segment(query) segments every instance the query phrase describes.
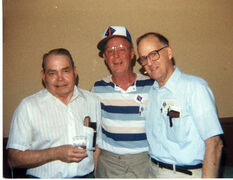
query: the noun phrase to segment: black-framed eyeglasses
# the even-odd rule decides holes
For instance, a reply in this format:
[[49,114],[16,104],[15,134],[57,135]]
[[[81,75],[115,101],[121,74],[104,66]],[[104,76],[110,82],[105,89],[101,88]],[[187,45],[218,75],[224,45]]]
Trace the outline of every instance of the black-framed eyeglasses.
[[148,60],[155,61],[159,60],[160,56],[159,52],[163,49],[169,46],[165,46],[161,48],[160,49],[151,51],[147,56],[143,56],[139,58],[141,59],[139,60],[141,65],[144,66],[146,66],[148,64]]

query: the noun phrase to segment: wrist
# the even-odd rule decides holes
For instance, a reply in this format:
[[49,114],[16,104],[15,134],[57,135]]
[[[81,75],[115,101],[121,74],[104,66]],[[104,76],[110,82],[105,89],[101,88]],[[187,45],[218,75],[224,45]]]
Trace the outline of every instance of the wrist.
[[49,148],[48,151],[49,159],[48,157],[49,161],[59,160],[59,147],[55,147],[53,148]]

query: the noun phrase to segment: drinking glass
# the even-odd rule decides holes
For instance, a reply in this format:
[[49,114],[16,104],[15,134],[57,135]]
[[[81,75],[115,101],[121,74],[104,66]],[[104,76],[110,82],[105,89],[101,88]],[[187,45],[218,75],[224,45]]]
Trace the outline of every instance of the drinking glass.
[[71,139],[73,139],[73,147],[78,147],[79,148],[86,149],[87,144],[87,140],[86,136],[75,136]]

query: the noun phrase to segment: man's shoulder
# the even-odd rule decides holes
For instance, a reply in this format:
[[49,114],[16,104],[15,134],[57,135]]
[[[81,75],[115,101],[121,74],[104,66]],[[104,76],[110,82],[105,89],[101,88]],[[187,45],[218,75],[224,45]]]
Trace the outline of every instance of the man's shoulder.
[[22,99],[22,102],[30,102],[40,100],[44,97],[45,97],[46,91],[46,89],[43,89],[37,92]]
[[89,99],[97,100],[98,99],[94,93],[90,91],[84,89],[78,88],[79,93],[81,93],[81,94],[84,98]]
[[136,85],[139,86],[149,86],[153,85],[154,81],[153,79],[152,79],[148,76],[147,76],[137,73],[137,77],[136,81],[137,81]]
[[37,92],[22,99],[17,107],[17,109],[27,108],[28,107],[33,108],[37,106],[35,105],[41,104],[41,101],[43,101],[43,97],[46,97],[44,96],[45,90],[44,88],[43,90],[41,90]]
[[108,76],[98,80],[94,83],[94,87],[99,86],[107,86],[113,84],[112,81],[112,76],[110,75]]
[[210,88],[207,82],[202,78],[198,76],[189,74],[182,73],[180,77],[175,82],[174,80],[175,86],[177,91],[181,91],[186,94],[190,95],[190,93],[194,95],[195,93],[200,94],[200,92],[205,92],[210,90]]
[[182,73],[181,78],[181,80],[185,83],[187,83],[191,85],[200,86],[204,86],[208,85],[207,81],[202,78],[198,76],[184,73]]

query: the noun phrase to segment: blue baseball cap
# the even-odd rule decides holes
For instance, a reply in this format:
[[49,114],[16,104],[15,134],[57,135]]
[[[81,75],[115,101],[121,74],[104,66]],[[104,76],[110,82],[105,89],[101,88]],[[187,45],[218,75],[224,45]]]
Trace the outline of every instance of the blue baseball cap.
[[112,38],[117,37],[121,37],[127,39],[132,45],[132,41],[131,36],[129,32],[126,27],[122,26],[109,26],[105,31],[103,35],[102,34],[101,39],[97,45],[97,47],[100,51],[104,51],[103,50],[108,40],[110,40]]

